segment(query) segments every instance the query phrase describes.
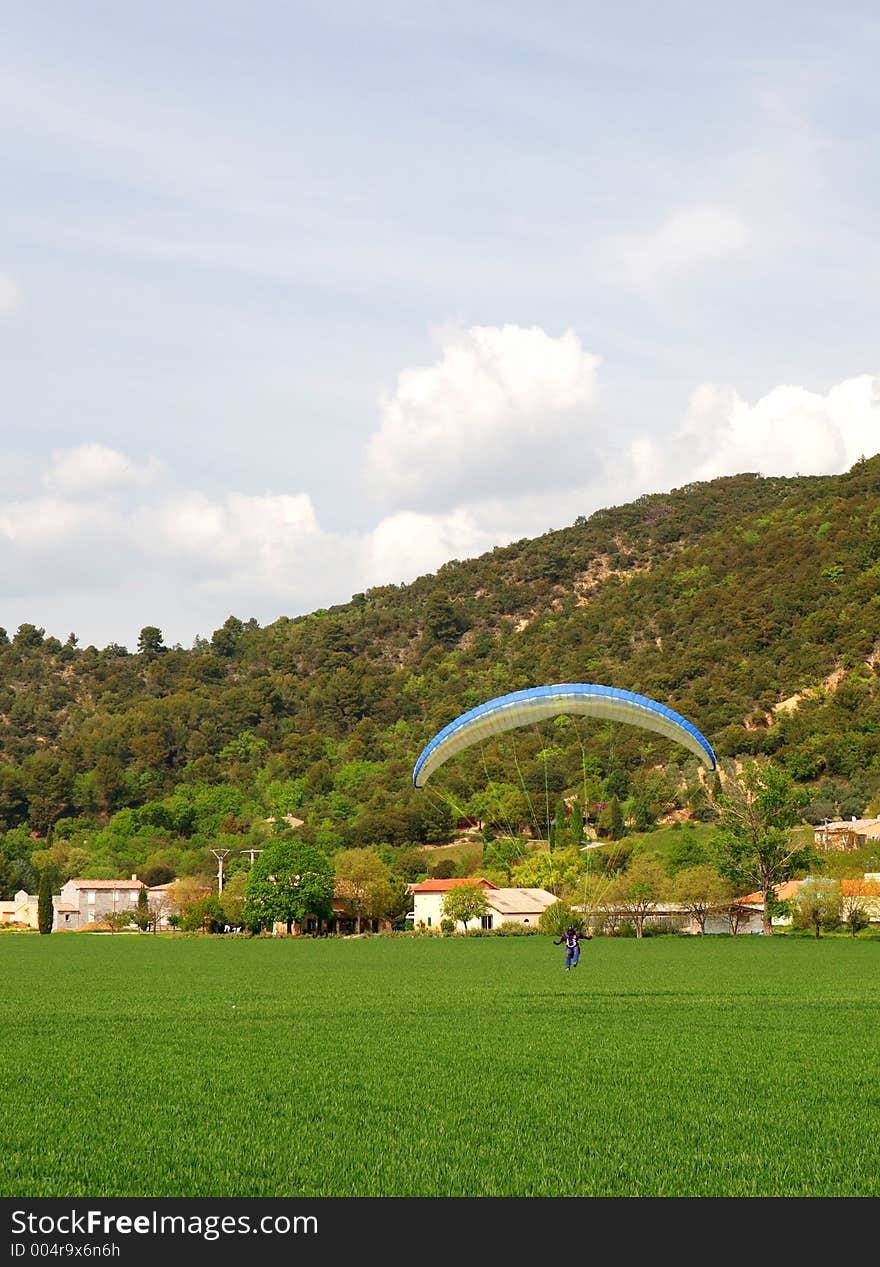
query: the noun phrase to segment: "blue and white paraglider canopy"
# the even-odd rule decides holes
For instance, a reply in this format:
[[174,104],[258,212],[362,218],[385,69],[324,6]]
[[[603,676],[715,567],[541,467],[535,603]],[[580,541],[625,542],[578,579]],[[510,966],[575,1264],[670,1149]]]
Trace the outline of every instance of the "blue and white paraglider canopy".
[[684,746],[714,771],[717,765],[715,754],[705,737],[688,721],[668,707],[639,694],[616,688],[594,684],[572,683],[539,687],[518,691],[499,697],[466,712],[444,727],[424,748],[414,768],[413,783],[418,788],[424,787],[434,772],[451,757],[471,746],[503,732],[563,714],[578,714],[628,723],[660,734]]

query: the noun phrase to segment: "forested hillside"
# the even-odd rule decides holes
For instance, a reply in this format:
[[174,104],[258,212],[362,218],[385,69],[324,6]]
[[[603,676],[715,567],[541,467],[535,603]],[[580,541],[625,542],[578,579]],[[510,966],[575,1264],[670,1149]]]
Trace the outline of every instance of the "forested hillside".
[[[456,775],[454,807],[411,788],[412,765],[432,734],[462,711],[498,694],[542,683],[586,680],[632,689],[668,704],[694,722],[722,756],[769,753],[811,792],[813,818],[861,812],[880,790],[880,701],[875,663],[880,662],[880,456],[838,477],[762,478],[748,473],[646,497],[466,562],[454,561],[411,584],[373,588],[340,606],[262,627],[234,616],[190,649],[168,648],[146,612],[138,649],[79,647],[73,633],[64,643],[30,624],[0,635],[0,896],[36,884],[36,871],[50,861],[58,876],[193,875],[214,869],[209,847],[225,842],[234,858],[291,814],[305,821],[299,832],[328,850],[372,844],[401,859],[417,844],[445,839],[459,805],[487,818],[485,784],[514,781],[500,748]],[[658,815],[645,771],[674,757],[667,742],[626,727],[554,727],[558,761],[549,790],[541,738],[524,738],[516,781],[560,797],[587,784],[585,810],[614,796],[647,822]],[[686,762],[673,766],[671,798],[698,808]]]

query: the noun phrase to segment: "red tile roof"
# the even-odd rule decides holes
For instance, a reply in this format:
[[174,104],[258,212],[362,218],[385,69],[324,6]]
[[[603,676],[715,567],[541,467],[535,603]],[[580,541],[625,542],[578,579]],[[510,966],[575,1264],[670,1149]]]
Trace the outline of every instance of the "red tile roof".
[[[801,881],[794,880],[773,886],[774,895],[777,901],[783,901],[796,898]],[[737,899],[738,903],[745,905],[754,905],[763,906],[764,896],[762,892],[758,891]]]
[[845,896],[880,896],[880,882],[860,879],[845,879],[841,881],[841,893]]
[[453,879],[431,879],[418,883],[409,886],[409,891],[413,893],[444,892],[454,888],[469,885],[477,885],[494,890],[500,887],[483,878],[455,878]]

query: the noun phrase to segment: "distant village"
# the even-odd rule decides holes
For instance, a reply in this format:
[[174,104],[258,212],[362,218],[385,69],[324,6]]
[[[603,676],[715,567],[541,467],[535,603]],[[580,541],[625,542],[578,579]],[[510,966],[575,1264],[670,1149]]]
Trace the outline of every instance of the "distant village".
[[[53,899],[53,932],[84,932],[141,931],[134,919],[145,892],[151,932],[169,932],[177,928],[181,913],[173,882],[148,887],[134,873],[127,879],[69,879]],[[558,900],[555,895],[542,888],[503,888],[482,877],[428,879],[408,886],[413,908],[406,915],[406,927],[415,931],[438,932],[444,928],[444,900],[455,887],[478,886],[485,895],[485,912],[466,922],[466,931],[495,931],[508,923],[536,929],[542,914]],[[763,894],[751,893],[737,899],[732,909],[709,913],[699,920],[683,905],[667,901],[654,903],[647,913],[647,923],[684,934],[761,932],[764,909]],[[823,823],[814,830],[816,846],[826,851],[845,851],[880,837],[880,819],[854,819]],[[357,920],[340,897],[333,902],[334,918],[329,921],[308,920],[303,927],[294,926],[292,936],[320,932],[340,935],[391,930],[390,920]],[[0,901],[0,928],[25,930],[38,929],[38,897],[21,889],[11,901]],[[843,897],[858,896],[871,925],[880,925],[880,872],[866,873],[862,879],[840,881]],[[792,880],[773,888],[777,903],[793,902],[805,880]],[[781,913],[772,917],[773,926],[784,927],[792,923],[791,913]],[[613,932],[616,912],[602,912]],[[287,933],[286,925],[277,923],[271,931],[278,936]],[[226,926],[225,932],[242,931]]]

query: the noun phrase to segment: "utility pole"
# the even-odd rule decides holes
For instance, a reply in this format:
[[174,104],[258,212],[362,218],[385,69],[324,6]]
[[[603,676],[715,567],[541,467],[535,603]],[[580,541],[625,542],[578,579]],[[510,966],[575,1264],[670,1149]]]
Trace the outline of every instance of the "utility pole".
[[218,860],[218,895],[222,895],[224,874],[224,858],[232,851],[229,849],[212,849],[211,852]]
[[248,848],[250,849],[243,849],[238,852],[248,855],[252,867],[256,855],[262,853],[263,849]]

